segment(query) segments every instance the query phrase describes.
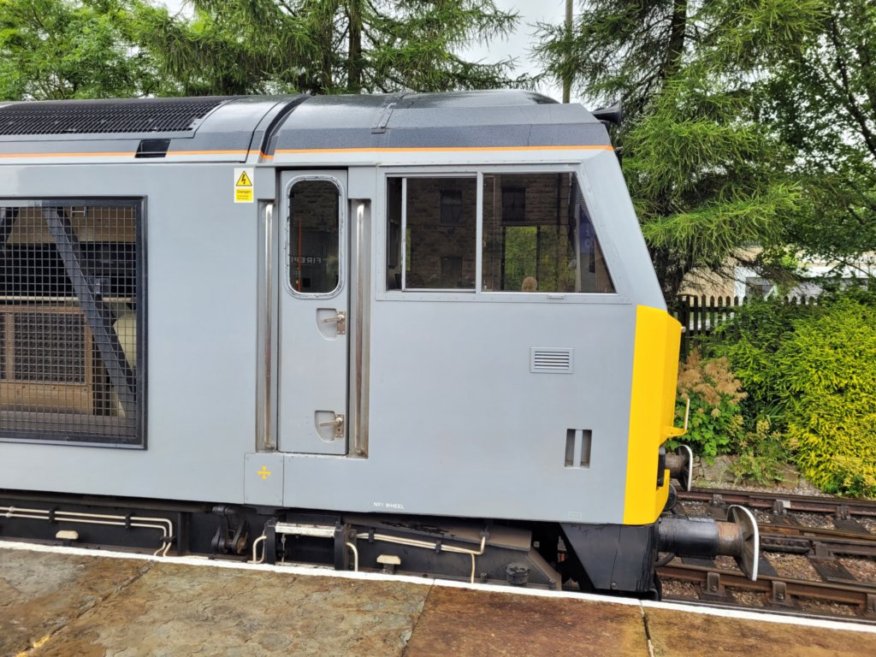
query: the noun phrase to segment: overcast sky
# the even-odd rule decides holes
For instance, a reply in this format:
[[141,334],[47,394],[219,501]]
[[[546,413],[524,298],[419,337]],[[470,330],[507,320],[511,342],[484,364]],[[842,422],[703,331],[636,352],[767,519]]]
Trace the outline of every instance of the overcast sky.
[[[499,9],[510,11],[516,11],[519,15],[517,31],[506,39],[493,42],[487,46],[473,47],[464,55],[474,60],[494,61],[508,56],[516,58],[516,73],[536,73],[538,68],[529,51],[534,42],[533,33],[537,22],[559,23],[563,21],[565,10],[565,0],[493,0]],[[560,101],[563,93],[558,85],[542,85],[538,90]]]
[[[565,8],[565,0],[493,0],[498,8],[507,11],[516,11],[519,15],[517,31],[506,39],[494,41],[486,45],[474,45],[462,54],[470,60],[487,62],[499,60],[510,56],[516,59],[516,74],[536,73],[538,67],[529,52],[533,39],[534,24],[539,21],[557,23],[563,20]],[[556,99],[561,100],[561,89],[555,85],[542,85],[538,90]],[[184,0],[163,0],[171,10],[177,10],[184,4]]]

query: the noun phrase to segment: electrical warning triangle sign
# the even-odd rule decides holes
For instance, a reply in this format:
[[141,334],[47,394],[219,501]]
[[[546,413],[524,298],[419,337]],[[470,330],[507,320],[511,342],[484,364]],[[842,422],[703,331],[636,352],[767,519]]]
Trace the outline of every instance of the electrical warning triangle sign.
[[234,182],[233,193],[234,203],[254,203],[254,185],[253,181],[254,175],[254,167],[249,167],[245,168],[234,168]]

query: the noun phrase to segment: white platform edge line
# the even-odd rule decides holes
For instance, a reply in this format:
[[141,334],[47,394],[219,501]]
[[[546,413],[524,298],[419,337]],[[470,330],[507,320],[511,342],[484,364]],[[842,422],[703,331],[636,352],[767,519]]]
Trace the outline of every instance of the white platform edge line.
[[847,621],[838,621],[823,619],[814,619],[774,614],[767,612],[758,612],[692,605],[659,601],[640,601],[644,609],[660,609],[742,620],[760,621],[769,623],[791,625],[824,629],[851,631],[865,633],[876,634],[876,626],[857,623],[853,620]]
[[876,634],[876,626],[865,625],[851,621],[839,621],[793,617],[761,612],[740,611],[664,602],[648,601],[595,594],[520,588],[491,584],[472,583],[440,579],[366,572],[337,571],[329,567],[257,564],[217,560],[199,556],[169,557],[157,557],[152,555],[86,548],[55,546],[0,540],[0,549],[79,556],[134,560],[165,564],[208,567],[307,576],[317,576],[351,580],[400,582],[424,586],[433,586],[523,596],[562,599],[573,601],[598,602],[622,606],[636,606],[644,609],[661,609],[710,616],[854,632]]

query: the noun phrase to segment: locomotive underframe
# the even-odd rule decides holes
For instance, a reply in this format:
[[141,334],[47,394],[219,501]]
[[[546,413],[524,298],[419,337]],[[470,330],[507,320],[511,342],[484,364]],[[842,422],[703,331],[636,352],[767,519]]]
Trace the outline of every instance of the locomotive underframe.
[[0,490],[0,534],[5,538],[70,546],[109,547],[151,551],[156,556],[198,554],[257,563],[317,564],[341,570],[368,571],[557,590],[571,580],[582,590],[629,594],[659,598],[660,591],[655,572],[659,549],[699,556],[734,555],[745,573],[756,577],[757,537],[746,533],[753,528],[738,518],[723,523],[705,519],[688,520],[667,515],[653,525],[577,524],[349,514],[215,504],[61,495],[36,495]]
[[[573,550],[574,538],[568,538],[580,527],[546,523],[484,521],[456,518],[434,518],[326,513],[302,510],[61,495],[33,495],[6,490],[0,493],[0,534],[6,539],[61,545],[126,549],[151,552],[157,556],[199,554],[251,562],[316,564],[343,570],[361,570],[558,590],[570,578],[578,582],[583,590],[603,589],[629,593],[654,594],[654,549],[652,525],[629,534],[625,526],[590,526],[590,531],[613,533],[612,540],[597,542],[591,537],[583,560]],[[628,579],[631,561],[636,575]],[[629,536],[617,546],[616,537]],[[612,545],[621,549],[610,555]]]

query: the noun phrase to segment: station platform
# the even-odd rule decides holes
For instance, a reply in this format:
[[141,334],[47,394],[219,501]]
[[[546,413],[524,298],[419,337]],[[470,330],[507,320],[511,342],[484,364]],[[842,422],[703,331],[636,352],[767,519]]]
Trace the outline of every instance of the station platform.
[[190,557],[156,557],[0,542],[0,655],[12,657],[117,657],[245,656],[480,657],[487,656],[650,657],[718,655],[830,657],[876,655],[876,626],[711,609],[583,595],[464,584],[286,566],[248,565]]

